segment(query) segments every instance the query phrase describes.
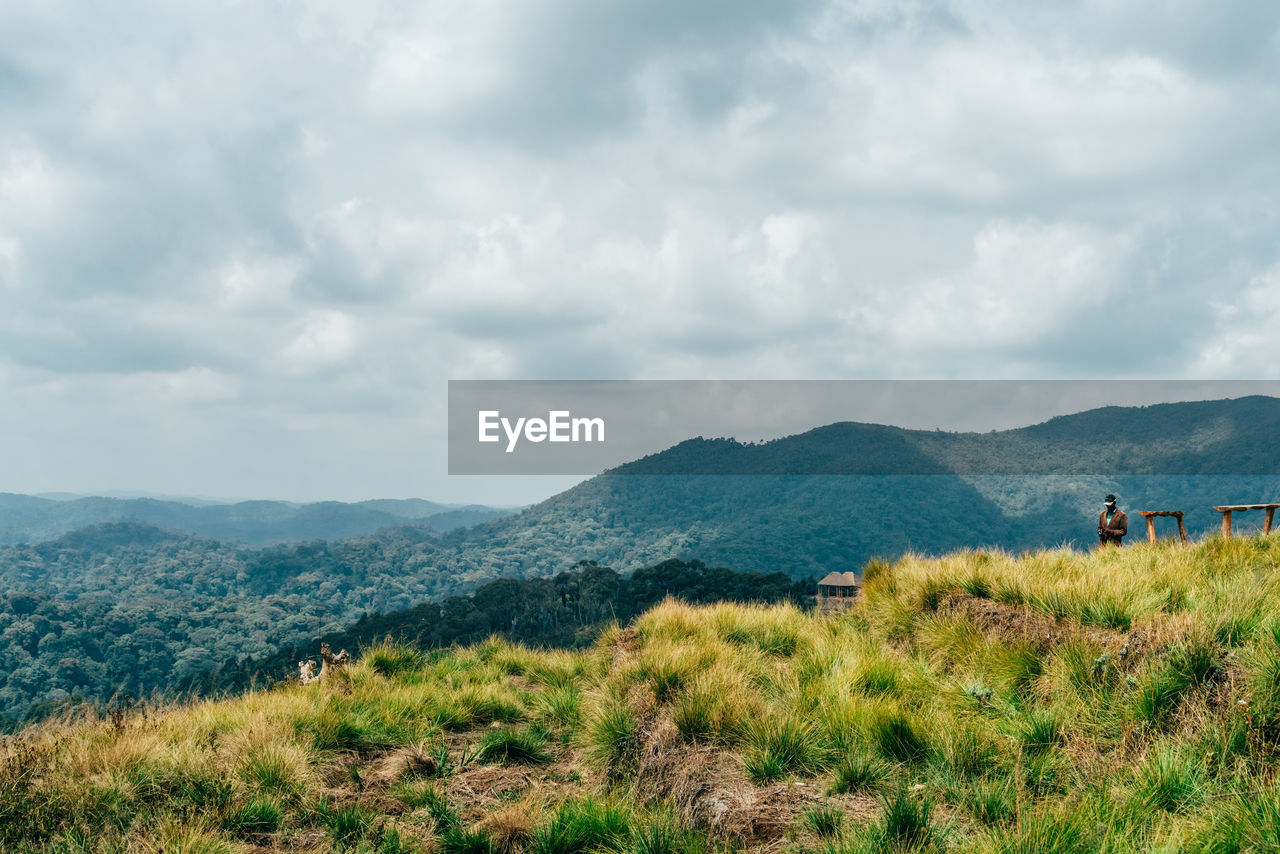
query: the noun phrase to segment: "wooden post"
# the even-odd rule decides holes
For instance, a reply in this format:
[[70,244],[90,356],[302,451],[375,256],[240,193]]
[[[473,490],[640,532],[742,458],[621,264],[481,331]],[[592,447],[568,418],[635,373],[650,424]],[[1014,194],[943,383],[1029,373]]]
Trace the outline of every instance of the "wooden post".
[[1180,512],[1177,516],[1177,520],[1180,537],[1183,544],[1187,544],[1188,540],[1183,518],[1183,516]]
[[1265,511],[1264,534],[1268,534],[1271,532],[1272,528],[1275,511],[1276,507],[1267,507]]
[[1154,525],[1154,516],[1147,516],[1145,517],[1149,541],[1153,543],[1156,541],[1156,535]]
[[1222,531],[1223,538],[1230,538],[1232,534],[1232,510],[1224,510],[1223,512]]

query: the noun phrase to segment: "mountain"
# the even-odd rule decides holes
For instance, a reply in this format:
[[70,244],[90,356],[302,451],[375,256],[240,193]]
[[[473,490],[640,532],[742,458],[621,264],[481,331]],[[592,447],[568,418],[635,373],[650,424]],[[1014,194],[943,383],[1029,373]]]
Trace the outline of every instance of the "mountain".
[[541,651],[498,639],[431,653],[407,644],[379,644],[311,685],[297,681],[223,700],[115,707],[102,717],[82,703],[0,747],[0,849],[17,852],[120,851],[160,852],[338,851],[392,854],[593,854],[747,852],[1030,852],[1088,854],[1131,852],[1275,852],[1280,834],[1280,635],[1274,614],[1280,609],[1280,537],[1079,552],[1061,549],[1021,556],[975,551],[878,565],[849,611],[827,615],[781,605],[661,603],[582,649]]
[[147,498],[85,497],[61,496],[54,498],[0,493],[0,545],[50,540],[81,527],[107,522],[137,522],[180,530],[215,539],[258,545],[317,539],[338,539],[370,533],[380,528],[411,522],[445,532],[497,518],[512,511],[474,505],[445,505],[419,499],[395,500],[386,499],[349,503],[332,501],[302,504],[278,501],[246,501],[228,504]]

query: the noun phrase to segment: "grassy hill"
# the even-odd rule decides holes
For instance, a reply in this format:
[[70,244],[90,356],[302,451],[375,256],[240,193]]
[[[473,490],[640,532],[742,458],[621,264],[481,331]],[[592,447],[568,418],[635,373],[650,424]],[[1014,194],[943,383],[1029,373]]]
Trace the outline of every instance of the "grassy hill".
[[497,640],[429,655],[405,646],[371,647],[353,665],[317,685],[293,684],[240,697],[45,725],[5,741],[0,757],[0,843],[6,851],[184,852],[325,851],[569,854],[573,852],[870,851],[1092,852],[1280,851],[1280,536],[1080,552],[1062,548],[1023,555],[969,550],[934,559],[913,556],[868,566],[862,596],[850,611],[826,617],[783,606],[661,604],[582,652],[538,652]]

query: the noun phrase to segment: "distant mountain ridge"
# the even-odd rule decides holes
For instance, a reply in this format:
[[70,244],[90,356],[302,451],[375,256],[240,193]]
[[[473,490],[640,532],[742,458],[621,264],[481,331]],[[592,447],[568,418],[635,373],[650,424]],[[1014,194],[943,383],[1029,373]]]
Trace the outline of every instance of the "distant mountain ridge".
[[1252,396],[1225,400],[1159,404],[1139,407],[1110,406],[1057,417],[1031,426],[984,433],[910,429],[858,422],[838,422],[768,442],[742,443],[729,439],[692,439],[610,470],[608,474],[996,475],[1280,475],[1280,455],[1275,452],[1280,429],[1280,398]]
[[100,497],[56,498],[0,493],[0,545],[52,540],[80,528],[105,522],[133,522],[154,525],[230,542],[263,545],[319,539],[339,539],[371,533],[381,528],[408,523],[423,525],[441,533],[497,518],[513,511],[477,505],[446,505],[420,499],[378,499],[353,503],[331,501],[308,503],[277,501],[246,501],[229,504],[193,504],[185,501],[148,498],[116,498]]

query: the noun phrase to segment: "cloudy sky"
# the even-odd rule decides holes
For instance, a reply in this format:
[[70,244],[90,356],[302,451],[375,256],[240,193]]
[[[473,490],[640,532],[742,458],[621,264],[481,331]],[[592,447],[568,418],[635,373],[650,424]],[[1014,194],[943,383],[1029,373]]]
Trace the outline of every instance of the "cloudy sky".
[[545,496],[557,483],[445,476],[445,386],[448,379],[1280,378],[1280,228],[1280,4],[1151,2],[990,3],[523,0],[519,2],[210,2],[10,0],[0,5],[0,492],[127,490],[298,499],[403,496],[513,504]]

